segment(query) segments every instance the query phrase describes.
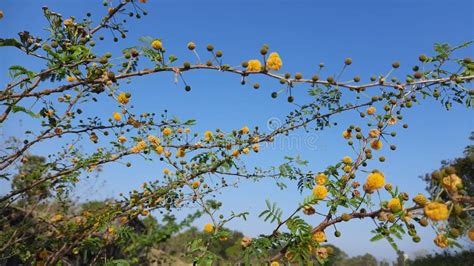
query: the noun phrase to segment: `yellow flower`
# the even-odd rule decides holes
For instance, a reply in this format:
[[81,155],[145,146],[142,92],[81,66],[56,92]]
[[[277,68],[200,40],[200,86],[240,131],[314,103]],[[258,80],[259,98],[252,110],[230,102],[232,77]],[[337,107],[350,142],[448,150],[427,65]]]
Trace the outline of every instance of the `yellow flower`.
[[151,45],[153,49],[158,50],[162,50],[163,46],[162,47],[162,42],[160,40],[156,39],[157,40],[152,41]]
[[346,139],[350,139],[351,137],[351,132],[347,130],[345,130],[344,132],[343,130],[342,136]]
[[210,223],[208,223],[204,225],[204,232],[208,233],[212,233],[214,230],[214,225]]
[[327,259],[329,255],[328,252],[327,248],[321,247],[322,248],[317,248],[316,251],[316,256],[321,259]]
[[189,128],[185,128],[184,133],[190,133],[191,131],[191,129]]
[[280,266],[279,262],[274,261],[272,262],[271,262],[270,266]]
[[328,178],[324,173],[319,173],[321,174],[318,174],[315,178],[316,183],[319,185],[323,185],[327,182]]
[[232,156],[237,157],[240,155],[240,151],[239,150],[235,150],[232,152]]
[[434,240],[434,242],[438,247],[442,248],[444,248],[448,247],[448,240],[446,236],[442,234],[438,234]]
[[242,149],[242,151],[244,154],[248,154],[250,151],[250,149],[246,147],[247,148]]
[[367,109],[367,113],[368,115],[372,115],[375,114],[376,110],[376,108],[372,106]]
[[117,121],[120,121],[121,119],[122,118],[120,113],[116,112],[114,112],[113,115],[113,119]]
[[61,214],[57,214],[53,216],[50,221],[53,223],[62,221],[63,219],[63,215]]
[[68,76],[67,79],[68,82],[73,82],[77,79],[73,76]]
[[343,170],[345,171],[343,172],[349,173],[351,170],[352,169],[350,165],[346,165],[347,166],[344,166]]
[[243,237],[241,241],[241,246],[245,248],[251,245],[252,243],[252,238],[248,237]]
[[73,25],[73,19],[71,18],[66,19],[64,20],[64,24],[65,26],[69,26]]
[[474,228],[471,228],[468,232],[468,238],[472,241],[474,241]]
[[369,191],[373,191],[379,189],[383,187],[385,183],[384,175],[382,173],[378,172],[375,172],[368,175],[365,183],[364,188]]
[[352,158],[348,156],[344,156],[346,157],[343,157],[342,162],[346,164],[351,164],[352,162]]
[[163,146],[157,146],[155,149],[155,150],[160,156],[164,151],[164,150]]
[[418,194],[414,196],[413,201],[417,204],[421,206],[424,206],[427,202],[427,201],[426,197],[422,194]]
[[434,202],[429,202],[424,208],[424,214],[429,218],[434,221],[447,220],[449,216],[449,213],[447,205],[442,203]]
[[117,98],[117,101],[122,104],[127,104],[129,102],[129,98],[127,97],[126,93],[120,93]]
[[163,134],[166,136],[168,136],[172,134],[172,130],[169,128],[164,128],[163,130]]
[[388,203],[387,207],[393,212],[398,212],[402,210],[402,206],[400,201],[399,198],[392,198]]
[[160,139],[157,137],[153,135],[148,135],[147,137],[148,141],[154,145],[160,145]]
[[142,151],[146,148],[147,145],[145,141],[139,141],[135,146],[131,148],[131,152],[134,153],[138,153]]
[[383,144],[382,141],[378,140],[373,140],[370,145],[374,150],[378,150],[382,148]]
[[326,236],[324,232],[322,231],[318,231],[314,233],[312,237],[316,242],[321,243],[326,241]]
[[247,134],[249,132],[249,128],[246,126],[245,126],[241,128],[240,132],[243,134]]
[[450,192],[457,192],[459,187],[463,186],[462,185],[462,180],[455,174],[451,174],[451,175],[444,177],[442,180],[443,187],[449,191]]
[[247,71],[252,72],[260,72],[261,70],[261,64],[259,60],[255,59],[253,60],[249,60],[248,62]]
[[195,189],[199,188],[200,184],[200,182],[196,180],[194,182],[193,180],[192,187],[194,189]]
[[315,198],[321,200],[325,198],[327,196],[328,192],[327,188],[324,186],[317,185],[313,190],[313,194]]
[[184,157],[186,153],[184,148],[179,148],[177,151],[177,152],[176,156],[179,157]]
[[122,143],[126,142],[126,140],[127,140],[125,136],[119,136],[118,139],[119,142]]
[[397,123],[397,118],[395,117],[391,117],[388,121],[387,123],[390,125],[393,125]]
[[278,71],[282,66],[282,62],[281,58],[280,58],[278,53],[274,52],[272,53],[271,53],[266,63],[266,65],[268,69]]
[[253,151],[255,152],[259,152],[260,146],[259,144],[254,144],[252,147]]
[[380,130],[378,129],[371,129],[369,132],[369,136],[372,138],[378,138],[380,135]]
[[170,170],[166,168],[163,170],[163,172],[166,176],[167,175],[170,173]]
[[214,134],[210,131],[206,131],[204,135],[206,141],[210,141],[212,139],[213,135]]

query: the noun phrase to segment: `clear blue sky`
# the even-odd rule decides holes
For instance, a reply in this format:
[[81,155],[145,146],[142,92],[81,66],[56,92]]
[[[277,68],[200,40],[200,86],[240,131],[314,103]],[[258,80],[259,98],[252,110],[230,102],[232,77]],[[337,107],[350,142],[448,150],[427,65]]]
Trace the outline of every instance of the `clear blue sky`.
[[[393,61],[400,60],[402,66],[396,75],[402,78],[416,62],[419,53],[431,54],[433,43],[446,42],[454,45],[474,39],[474,2],[470,0],[450,1],[411,1],[407,0],[373,1],[198,1],[150,1],[144,6],[150,13],[140,21],[129,19],[128,27],[131,31],[126,40],[116,44],[108,42],[108,47],[97,46],[98,51],[118,52],[120,48],[137,44],[140,36],[150,36],[162,39],[167,50],[184,60],[193,60],[192,54],[185,47],[190,40],[197,44],[201,57],[206,58],[205,46],[209,43],[224,51],[224,62],[237,66],[241,61],[259,57],[259,49],[264,42],[270,45],[270,51],[278,51],[284,63],[283,71],[293,72],[300,71],[308,77],[316,70],[319,63],[324,62],[327,66],[323,76],[337,73],[345,57],[351,57],[354,62],[347,74],[348,79],[357,73],[365,80],[373,74],[385,74]],[[194,90],[185,94],[182,84],[175,85],[171,73],[139,78],[122,88],[132,92],[137,110],[160,112],[165,109],[181,118],[192,118],[198,121],[197,130],[221,128],[227,131],[245,125],[266,127],[266,121],[271,118],[283,119],[288,112],[295,108],[282,97],[276,100],[270,99],[270,92],[280,88],[278,82],[262,82],[262,88],[257,91],[248,86],[241,86],[237,76],[212,72],[185,75]],[[399,147],[396,153],[385,152],[388,161],[383,165],[373,164],[385,172],[389,182],[399,184],[402,190],[412,194],[423,190],[424,185],[417,177],[438,167],[441,160],[460,156],[467,143],[468,134],[474,130],[473,111],[456,105],[449,113],[438,103],[426,101],[403,115],[410,126],[409,130],[400,130],[393,143]],[[249,165],[275,165],[280,163],[284,155],[299,155],[310,161],[310,168],[317,172],[352,151],[340,136],[342,129],[356,121],[352,115],[338,116],[339,126],[309,136],[317,141],[311,146],[303,145],[306,136],[300,132],[292,134],[293,146],[285,148],[271,148],[250,157]],[[247,223],[237,222],[228,225],[249,235],[268,233],[269,226],[258,220],[257,214],[264,209],[264,200],[268,198],[279,203],[281,207],[289,212],[306,195],[300,195],[292,184],[287,190],[279,191],[271,180],[258,183],[245,182],[236,190],[228,190],[217,197],[224,202],[224,212],[250,210],[252,215]],[[65,16],[81,18],[89,11],[96,17],[106,12],[99,1],[83,1],[3,0],[0,5],[5,14],[0,23],[0,38],[15,36],[17,32],[27,30],[35,34],[40,34],[46,22],[42,17],[41,6],[46,5]],[[157,161],[146,163],[137,160],[134,168],[128,169],[119,165],[107,167],[98,180],[81,185],[81,200],[111,197],[137,187],[145,181],[159,177],[162,167]],[[328,232],[330,242],[342,248],[352,256],[369,252],[380,258],[394,259],[395,254],[386,242],[368,243],[369,221],[341,225],[344,236],[337,240]],[[9,65],[18,64],[38,69],[42,65],[23,57],[13,49],[0,49],[0,84],[8,82],[7,70]],[[413,244],[409,238],[400,243],[401,248],[411,255],[417,250],[435,250],[432,232],[419,229],[423,239],[420,244]],[[15,120],[4,124],[2,138],[34,127],[26,117],[18,115]],[[89,111],[107,117],[117,108],[109,99],[102,105],[91,105]],[[306,87],[300,86],[295,90],[296,102],[304,100]],[[50,150],[51,143],[36,147],[35,152],[43,154]],[[462,53],[474,57],[474,48],[470,47]],[[3,182],[0,193],[6,192],[9,188]],[[203,219],[195,223],[199,226],[208,221]]]

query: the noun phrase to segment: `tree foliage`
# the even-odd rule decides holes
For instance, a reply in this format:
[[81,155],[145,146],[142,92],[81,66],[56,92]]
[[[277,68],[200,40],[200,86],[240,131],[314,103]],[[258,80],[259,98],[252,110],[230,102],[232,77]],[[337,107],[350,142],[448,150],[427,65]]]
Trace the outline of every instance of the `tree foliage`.
[[[337,75],[327,75],[321,62],[317,73],[280,73],[284,60],[264,44],[253,60],[245,59],[240,66],[226,60],[223,51],[214,47],[188,42],[187,47],[196,58],[195,62],[181,61],[158,36],[141,38],[133,47],[123,47],[121,54],[99,53],[99,46],[108,46],[101,32],[111,32],[114,43],[127,36],[128,30],[123,19],[127,15],[138,18],[148,13],[143,9],[146,0],[104,1],[106,15],[96,23],[88,13],[84,18],[64,17],[45,6],[46,34],[21,32],[17,36],[0,39],[1,49],[14,49],[42,63],[42,69],[28,69],[19,63],[9,67],[10,82],[0,92],[0,124],[26,114],[31,120],[31,129],[17,135],[15,141],[5,141],[0,156],[0,177],[11,181],[12,190],[0,197],[1,211],[0,252],[2,261],[43,265],[84,263],[113,265],[142,264],[148,261],[153,248],[188,226],[198,216],[205,215],[209,222],[201,233],[195,230],[185,249],[186,258],[196,264],[208,264],[222,260],[236,260],[245,264],[316,261],[320,264],[330,263],[335,249],[326,246],[327,235],[339,223],[359,219],[373,220],[372,241],[385,239],[397,251],[397,241],[408,235],[418,243],[417,227],[431,225],[436,234],[435,243],[443,248],[459,245],[448,221],[472,211],[472,190],[463,189],[468,183],[449,170],[443,174],[447,181],[431,183],[430,196],[418,195],[412,197],[387,181],[392,179],[370,165],[376,159],[384,163],[383,150],[397,150],[394,141],[397,130],[409,128],[403,121],[403,114],[415,104],[424,104],[427,98],[436,100],[449,110],[455,103],[471,109],[474,92],[469,86],[474,78],[474,63],[471,58],[458,56],[471,42],[458,45],[436,44],[431,55],[419,55],[419,62],[398,79],[395,75],[401,66],[400,62],[393,62],[386,72],[369,77],[365,84],[360,77],[347,77],[346,71],[352,64],[352,58],[345,59]],[[239,76],[244,86],[257,76],[273,81],[282,88],[270,94],[273,99],[284,95],[294,108],[280,125],[267,131],[242,125],[228,132],[218,129],[194,133],[196,121],[192,118],[179,119],[167,112],[157,113],[155,109],[142,113],[135,112],[133,91],[122,90],[123,86],[142,76],[171,72],[186,91],[192,90],[184,75],[190,72],[215,71]],[[260,167],[250,168],[243,157],[255,156],[264,145],[295,131],[319,131],[335,124],[340,113],[359,113],[360,119],[341,128],[342,136],[353,151],[353,155],[342,158],[323,169],[308,169],[306,159],[286,156],[280,164],[267,168]],[[224,188],[237,186],[247,180],[259,181],[264,179],[275,179],[279,188],[285,189],[284,181],[295,182],[302,196],[301,202],[292,210],[283,210],[269,200],[259,216],[272,228],[253,238],[231,233],[225,224],[237,219],[245,221],[251,213],[219,212],[223,203],[210,198]],[[81,205],[71,200],[71,192],[80,181],[101,170],[104,165],[124,165],[131,168],[131,158],[156,162],[166,167],[160,177],[114,199]],[[200,211],[178,223],[170,213],[186,207],[198,207]],[[109,117],[98,117],[88,106],[102,107],[102,103],[111,100],[115,103]],[[44,157],[33,156],[31,152],[40,143],[55,143]],[[372,264],[373,257],[366,255],[355,259],[349,265]],[[291,92],[298,86],[307,89],[308,97],[296,99]],[[161,224],[149,216],[152,209],[166,214]],[[317,224],[307,219],[310,214],[320,218]],[[463,163],[458,162],[459,171],[464,172]],[[320,206],[327,207],[328,211],[321,214]],[[253,82],[252,87],[258,89],[261,85]],[[472,230],[466,233],[473,239]],[[335,237],[342,234],[335,229]],[[241,237],[237,246],[233,241]],[[216,176],[220,182],[211,182]]]

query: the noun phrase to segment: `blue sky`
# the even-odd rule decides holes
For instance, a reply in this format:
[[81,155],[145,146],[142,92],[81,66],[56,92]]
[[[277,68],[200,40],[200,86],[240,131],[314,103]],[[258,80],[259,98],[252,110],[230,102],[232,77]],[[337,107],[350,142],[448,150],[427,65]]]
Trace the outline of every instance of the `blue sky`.
[[[190,41],[196,42],[201,58],[207,58],[206,46],[209,42],[224,52],[224,62],[236,65],[245,60],[259,57],[259,49],[263,43],[270,44],[270,51],[278,51],[284,63],[283,71],[293,73],[299,71],[306,76],[312,75],[320,62],[325,62],[326,69],[321,76],[338,73],[345,57],[351,57],[354,63],[347,72],[347,80],[358,74],[366,81],[372,74],[385,74],[394,60],[401,60],[401,68],[394,74],[402,78],[416,62],[420,53],[430,54],[434,43],[449,43],[454,45],[474,39],[474,1],[407,1],[247,1],[151,1],[143,7],[150,13],[139,21],[130,18],[127,28],[131,30],[127,39],[116,44],[108,42],[106,48],[98,42],[97,51],[110,51],[118,55],[119,48],[136,45],[140,36],[161,38],[167,50],[182,60],[195,60],[185,45]],[[191,92],[185,93],[182,84],[175,85],[170,73],[138,78],[121,89],[132,92],[137,111],[160,111],[167,109],[169,113],[184,119],[192,118],[198,121],[197,131],[219,128],[229,130],[245,125],[265,127],[269,119],[283,119],[286,114],[295,108],[282,97],[274,100],[269,97],[271,92],[280,88],[278,83],[253,78],[263,84],[259,90],[252,89],[251,85],[241,86],[239,77],[229,74],[200,72],[184,75],[193,88]],[[404,113],[404,120],[410,127],[406,130],[399,130],[398,135],[392,142],[398,146],[397,152],[383,151],[388,161],[383,165],[375,163],[373,167],[383,169],[389,182],[400,185],[401,189],[411,194],[422,191],[425,186],[417,177],[438,167],[441,160],[460,156],[474,127],[473,111],[457,106],[448,112],[438,103],[428,100]],[[290,138],[295,145],[269,149],[248,158],[249,165],[278,165],[285,155],[299,155],[310,161],[310,168],[317,171],[352,153],[339,134],[349,124],[365,122],[350,114],[338,116],[339,126],[309,135],[315,142],[311,145],[303,145],[309,136],[297,131]],[[278,190],[272,180],[258,183],[244,182],[237,190],[228,190],[217,197],[224,202],[223,212],[249,210],[252,214],[248,222],[231,222],[230,227],[251,235],[267,233],[269,227],[256,217],[264,208],[264,199],[278,202],[288,213],[305,196],[298,193],[293,184],[285,191]],[[46,34],[42,30],[46,23],[42,16],[41,6],[46,5],[65,16],[84,17],[86,12],[91,12],[95,18],[106,12],[99,1],[49,1],[3,0],[0,5],[5,14],[0,23],[0,38],[15,36],[17,32],[27,30],[35,34]],[[158,177],[163,166],[156,161],[146,163],[138,160],[132,170],[118,165],[106,168],[99,179],[85,182],[78,193],[82,200],[112,197],[137,187],[144,182]],[[339,240],[329,236],[329,241],[344,249],[350,256],[371,252],[379,258],[393,259],[395,254],[386,242],[368,243],[369,222],[363,221],[342,225],[343,236]],[[16,64],[38,69],[42,66],[13,50],[1,48],[0,53],[0,83],[5,84],[8,80],[7,70],[9,65]],[[430,230],[420,230],[422,243],[414,245],[409,238],[399,245],[410,254],[417,250],[435,250]],[[26,117],[19,115],[2,127],[3,137],[34,127]],[[88,112],[106,117],[118,108],[105,98],[102,105],[90,105]],[[306,86],[299,86],[295,90],[296,103],[307,101]],[[49,150],[51,143],[44,143],[34,150],[41,154]],[[474,56],[474,47],[470,47],[460,54]],[[0,194],[9,190],[2,182]],[[199,227],[208,220],[202,219],[196,223]],[[105,37],[111,40],[112,36],[106,32]],[[190,210],[184,210],[180,217]]]

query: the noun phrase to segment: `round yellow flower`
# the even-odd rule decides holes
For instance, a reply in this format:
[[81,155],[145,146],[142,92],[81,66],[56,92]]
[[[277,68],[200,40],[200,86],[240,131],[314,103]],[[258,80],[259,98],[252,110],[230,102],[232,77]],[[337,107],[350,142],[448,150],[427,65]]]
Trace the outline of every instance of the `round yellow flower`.
[[260,148],[260,145],[258,144],[254,144],[252,147],[253,151],[255,152],[259,152]]
[[126,142],[126,140],[127,140],[125,136],[119,136],[118,139],[119,142],[122,143]]
[[272,262],[271,262],[270,266],[280,266],[279,262],[274,261]]
[[77,79],[73,76],[68,76],[67,79],[68,82],[73,82]]
[[438,234],[434,240],[434,242],[438,247],[442,248],[444,248],[448,247],[448,240],[446,236],[442,234]]
[[185,150],[186,149],[180,148],[177,150],[177,152],[176,156],[179,157],[184,157],[186,153]]
[[472,241],[474,241],[474,228],[471,228],[468,232],[468,238]]
[[248,154],[250,151],[250,149],[246,147],[247,148],[242,149],[242,151],[244,154]]
[[462,181],[460,177],[455,174],[451,174],[451,175],[444,177],[442,180],[443,187],[449,191],[450,192],[457,192],[459,187],[463,186],[462,185]]
[[345,130],[344,132],[343,130],[342,136],[346,139],[350,139],[351,137],[351,132],[347,130]]
[[158,50],[162,50],[163,46],[162,47],[162,42],[160,40],[156,39],[157,40],[152,41],[151,45],[153,49]]
[[369,136],[372,138],[378,138],[380,135],[380,130],[378,129],[371,129],[369,132]]
[[393,125],[397,123],[397,118],[395,117],[391,117],[388,121],[387,123],[390,125]]
[[327,188],[325,186],[317,185],[313,190],[313,194],[315,198],[321,200],[325,198],[327,196],[328,192]]
[[347,156],[345,156],[344,158],[343,156],[342,162],[345,164],[352,164],[352,162],[353,162],[351,157]]
[[163,170],[163,172],[166,176],[167,175],[170,173],[170,170],[166,168]]
[[373,140],[370,145],[372,149],[373,148],[375,150],[379,150],[381,149],[383,145],[382,141],[378,140]]
[[194,189],[195,189],[199,188],[200,184],[200,182],[196,180],[194,182],[193,180],[192,187]]
[[245,248],[251,245],[252,243],[252,238],[248,237],[243,237],[241,241],[241,246]]
[[322,231],[318,231],[314,233],[312,237],[316,242],[321,243],[326,241],[326,236],[324,232]]
[[214,134],[210,131],[205,131],[204,136],[206,141],[210,141],[212,139],[213,135]]
[[400,198],[392,198],[388,203],[387,207],[393,212],[398,212],[402,210],[402,205],[399,199]]
[[63,215],[61,214],[57,214],[53,216],[50,221],[53,223],[62,221],[63,219]]
[[117,98],[117,101],[122,104],[127,104],[129,102],[129,98],[128,98],[126,93],[120,93]]
[[157,146],[155,149],[155,150],[160,156],[164,151],[164,147],[162,146]]
[[383,187],[385,183],[385,179],[383,174],[379,172],[373,172],[367,176],[366,182],[364,186],[365,189],[371,191],[373,191],[379,189]]
[[260,72],[262,67],[260,61],[256,59],[252,60],[249,60],[248,62],[247,71],[252,72]]
[[282,66],[282,61],[278,54],[279,53],[274,52],[270,54],[268,59],[266,63],[266,67],[271,70],[278,71]]
[[351,170],[352,169],[350,165],[347,165],[343,167],[344,172],[349,173]]
[[431,202],[427,204],[426,204],[424,208],[424,214],[429,218],[434,221],[447,220],[449,216],[448,206],[446,204],[435,202]]
[[168,128],[164,128],[163,130],[163,134],[166,136],[168,136],[172,134],[172,129]]
[[114,112],[113,115],[113,119],[117,121],[120,121],[122,118],[120,113],[116,112]]
[[417,204],[421,206],[424,206],[427,202],[427,201],[426,197],[422,194],[418,194],[414,196],[413,201]]
[[323,185],[327,182],[328,178],[324,173],[321,173],[316,176],[315,175],[315,180],[318,185]]
[[245,126],[241,128],[240,132],[243,134],[247,134],[249,132],[249,128],[246,126]]
[[160,143],[160,139],[157,137],[153,135],[148,135],[147,137],[148,141],[154,145],[159,145]]
[[69,19],[65,19],[63,23],[64,23],[65,26],[70,26],[74,24],[74,22],[72,18],[67,18]]
[[232,152],[232,156],[237,157],[239,157],[240,153],[240,151],[239,150],[235,150]]
[[367,109],[367,113],[368,115],[372,115],[375,114],[376,110],[376,108],[372,106]]
[[210,223],[208,223],[204,225],[204,232],[208,233],[212,233],[214,230],[214,225]]

